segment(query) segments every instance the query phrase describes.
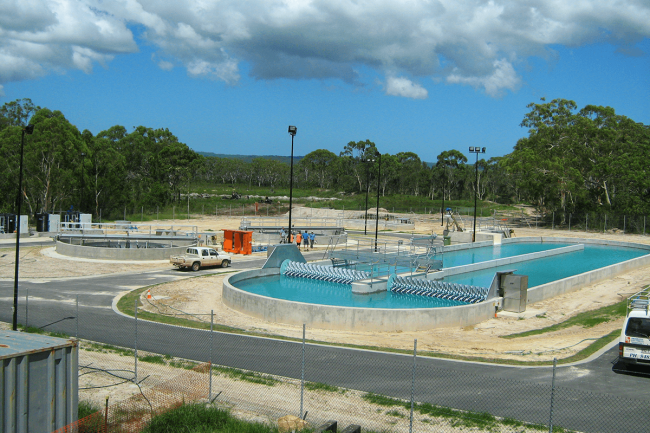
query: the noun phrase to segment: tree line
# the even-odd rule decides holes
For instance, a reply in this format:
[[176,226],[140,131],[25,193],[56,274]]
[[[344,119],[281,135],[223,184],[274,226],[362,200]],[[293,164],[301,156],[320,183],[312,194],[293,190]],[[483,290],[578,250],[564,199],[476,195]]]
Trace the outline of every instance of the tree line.
[[[510,155],[478,160],[477,166],[462,152],[454,149],[441,152],[433,163],[424,162],[415,152],[380,154],[374,142],[367,140],[346,143],[338,154],[322,148],[311,152],[294,164],[294,187],[353,193],[378,192],[382,195],[410,195],[449,200],[477,198],[502,203],[531,203],[543,213],[556,212],[561,214],[600,211],[642,215],[649,212],[650,185],[647,154],[650,147],[650,127],[614,113],[613,108],[589,105],[579,110],[573,101],[558,99],[531,104],[520,126],[528,128],[528,136],[519,140]],[[29,122],[35,126],[34,134],[25,140],[24,179],[21,195],[30,214],[66,210],[71,206],[98,215],[100,210],[152,208],[177,202],[192,183],[229,185],[233,188],[267,187],[270,194],[289,185],[289,164],[272,159],[256,158],[249,162],[237,159],[200,156],[166,129],[154,129],[140,126],[129,132],[122,126],[114,126],[95,135],[87,130],[81,132],[59,112],[36,106],[28,98],[4,104],[0,111],[0,151],[3,157],[0,178],[0,212],[11,212],[15,207],[22,128]]]

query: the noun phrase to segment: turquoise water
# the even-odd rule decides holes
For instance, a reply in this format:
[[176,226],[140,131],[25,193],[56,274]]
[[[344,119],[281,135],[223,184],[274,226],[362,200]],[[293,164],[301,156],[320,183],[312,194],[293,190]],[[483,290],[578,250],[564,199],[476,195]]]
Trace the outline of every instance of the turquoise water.
[[[394,294],[389,292],[367,295],[356,295],[351,293],[351,286],[308,279],[287,277],[277,275],[243,280],[237,283],[238,288],[260,295],[299,302],[348,307],[404,309],[413,308],[429,308],[462,305],[464,303],[414,295]],[[580,251],[468,273],[445,278],[447,282],[459,283],[485,287],[489,286],[497,270],[517,269],[517,274],[529,275],[529,288],[649,254],[647,250],[633,248],[592,245],[585,245],[585,249]],[[444,254],[444,268],[458,266],[494,259],[524,254],[572,245],[561,243],[521,243],[452,252]]]
[[444,268],[454,267],[476,263],[497,259],[527,254],[559,248],[574,245],[569,243],[539,242],[536,243],[524,242],[522,243],[517,243],[483,247],[447,252],[442,255]]
[[528,275],[529,279],[528,286],[533,287],[618,263],[639,257],[648,254],[647,250],[633,248],[595,245],[585,245],[584,251],[579,251],[523,262],[492,268],[486,270],[457,275],[445,278],[444,281],[448,282],[486,287],[490,285],[496,271],[516,269],[518,274]]

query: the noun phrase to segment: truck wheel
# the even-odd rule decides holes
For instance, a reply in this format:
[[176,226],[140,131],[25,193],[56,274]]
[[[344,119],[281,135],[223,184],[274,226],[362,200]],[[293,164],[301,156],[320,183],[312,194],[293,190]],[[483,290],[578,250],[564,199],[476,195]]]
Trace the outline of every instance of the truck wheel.
[[200,263],[198,262],[194,262],[192,265],[192,270],[194,271],[198,271],[200,268]]
[[229,261],[227,260],[223,260],[220,267],[225,268],[229,266]]

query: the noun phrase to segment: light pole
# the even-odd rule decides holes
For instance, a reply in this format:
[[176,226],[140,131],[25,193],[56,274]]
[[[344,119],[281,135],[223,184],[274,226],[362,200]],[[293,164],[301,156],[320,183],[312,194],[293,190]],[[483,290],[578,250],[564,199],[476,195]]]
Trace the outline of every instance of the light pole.
[[366,163],[367,178],[367,188],[366,193],[365,212],[364,231],[364,235],[367,235],[367,229],[368,207],[369,185],[369,167],[367,164],[376,161],[373,159],[365,159],[361,161],[365,163]]
[[30,124],[24,127],[22,131],[20,154],[19,175],[19,179],[17,203],[16,230],[16,248],[15,267],[14,290],[13,315],[12,324],[12,328],[15,332],[17,329],[17,319],[18,297],[19,260],[20,219],[22,200],[22,178],[23,166],[24,140],[25,134],[32,134],[35,126]]
[[378,166],[377,188],[377,201],[376,218],[375,241],[375,252],[379,251],[378,250],[377,244],[378,240],[378,229],[379,209],[380,189],[381,167],[381,155],[379,152],[378,160],[379,168]]
[[469,153],[476,153],[475,173],[476,179],[475,189],[474,212],[474,227],[472,239],[472,242],[475,242],[476,238],[476,234],[477,228],[476,230],[477,210],[477,198],[479,182],[478,179],[478,157],[479,153],[485,153],[487,148],[473,147],[469,147]]
[[84,172],[85,158],[86,154],[83,152],[81,152],[82,161],[81,170],[81,185],[80,208],[80,212],[83,212],[84,204],[84,195],[85,185]]
[[292,197],[293,175],[293,160],[294,138],[297,132],[297,126],[288,126],[288,132],[291,136],[291,150],[290,173],[290,202],[289,217],[288,238],[291,243],[292,236]]

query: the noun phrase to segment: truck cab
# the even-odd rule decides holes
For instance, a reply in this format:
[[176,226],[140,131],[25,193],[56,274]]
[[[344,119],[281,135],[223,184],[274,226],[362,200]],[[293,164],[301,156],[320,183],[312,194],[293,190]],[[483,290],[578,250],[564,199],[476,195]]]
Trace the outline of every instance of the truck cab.
[[619,340],[619,361],[626,366],[633,365],[645,365],[650,366],[650,286],[628,298],[628,312],[625,319]]

